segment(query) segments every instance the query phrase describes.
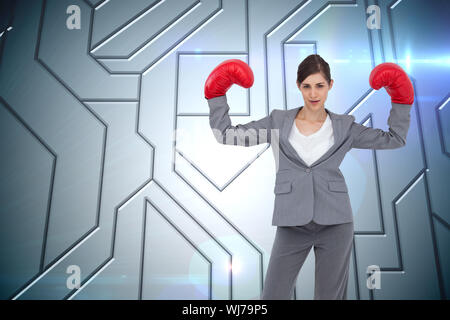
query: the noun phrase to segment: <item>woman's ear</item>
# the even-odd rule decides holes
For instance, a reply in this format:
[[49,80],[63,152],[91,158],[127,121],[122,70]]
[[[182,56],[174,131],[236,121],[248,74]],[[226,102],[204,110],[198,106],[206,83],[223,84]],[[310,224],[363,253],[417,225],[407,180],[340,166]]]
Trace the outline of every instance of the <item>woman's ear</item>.
[[333,85],[334,81],[335,80],[331,79],[329,87],[329,89],[330,91]]

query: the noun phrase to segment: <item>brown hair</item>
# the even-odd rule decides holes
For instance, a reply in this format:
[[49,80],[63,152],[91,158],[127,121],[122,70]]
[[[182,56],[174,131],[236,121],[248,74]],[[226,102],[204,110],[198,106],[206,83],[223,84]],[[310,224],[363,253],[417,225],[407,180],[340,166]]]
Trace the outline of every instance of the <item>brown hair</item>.
[[330,69],[329,65],[320,55],[316,54],[312,54],[307,57],[299,64],[297,72],[297,81],[300,85],[309,75],[321,72],[326,79],[329,85],[331,81]]

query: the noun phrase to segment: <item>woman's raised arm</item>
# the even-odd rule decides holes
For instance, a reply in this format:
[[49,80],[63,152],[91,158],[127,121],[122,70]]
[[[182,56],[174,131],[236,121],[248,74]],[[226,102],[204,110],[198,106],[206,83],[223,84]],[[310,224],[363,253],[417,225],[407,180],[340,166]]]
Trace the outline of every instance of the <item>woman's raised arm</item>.
[[263,143],[269,143],[271,138],[272,118],[272,113],[264,118],[244,124],[239,124],[233,127],[228,113],[230,108],[227,102],[226,91],[235,83],[245,88],[250,88],[253,84],[254,78],[253,73],[249,66],[244,62],[238,59],[232,59],[224,61],[220,64],[211,72],[206,81],[204,91],[210,109],[209,120],[211,128],[217,141],[222,144],[246,146],[251,146]]

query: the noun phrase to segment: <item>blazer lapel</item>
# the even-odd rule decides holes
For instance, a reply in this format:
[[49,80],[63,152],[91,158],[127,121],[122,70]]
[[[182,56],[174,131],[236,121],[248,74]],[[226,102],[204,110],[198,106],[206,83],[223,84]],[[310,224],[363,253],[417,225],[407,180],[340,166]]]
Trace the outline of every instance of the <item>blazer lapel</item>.
[[340,144],[343,137],[343,132],[344,128],[342,119],[342,116],[346,115],[340,115],[336,114],[325,108],[326,112],[329,114],[332,125],[334,138],[334,143],[322,156],[309,166],[303,161],[296,151],[292,146],[288,140],[289,133],[294,123],[295,118],[298,113],[303,106],[288,110],[282,126],[281,133],[280,143],[284,145],[286,150],[293,156],[295,160],[305,167],[312,167],[319,163],[323,160],[330,156],[337,149]]

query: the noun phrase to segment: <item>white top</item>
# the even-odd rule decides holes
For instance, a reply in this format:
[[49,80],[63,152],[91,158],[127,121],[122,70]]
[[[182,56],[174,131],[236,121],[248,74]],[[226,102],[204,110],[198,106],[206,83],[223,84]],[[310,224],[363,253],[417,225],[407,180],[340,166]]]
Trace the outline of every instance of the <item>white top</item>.
[[317,160],[324,154],[333,146],[334,142],[334,138],[332,124],[331,120],[328,113],[326,119],[318,131],[308,136],[303,135],[298,129],[296,125],[294,120],[289,136],[289,141],[292,146],[297,152],[301,159],[309,166]]

